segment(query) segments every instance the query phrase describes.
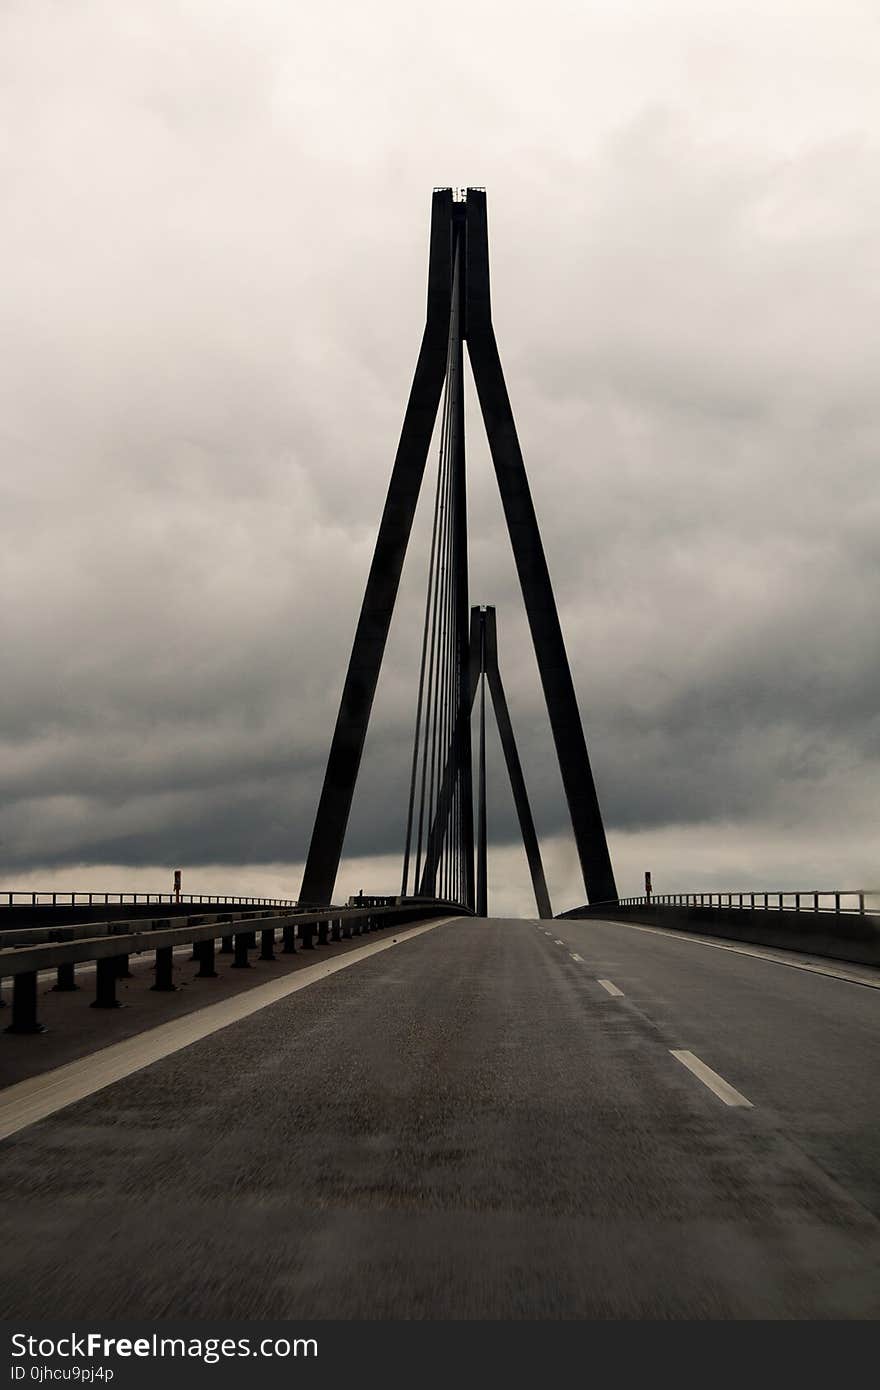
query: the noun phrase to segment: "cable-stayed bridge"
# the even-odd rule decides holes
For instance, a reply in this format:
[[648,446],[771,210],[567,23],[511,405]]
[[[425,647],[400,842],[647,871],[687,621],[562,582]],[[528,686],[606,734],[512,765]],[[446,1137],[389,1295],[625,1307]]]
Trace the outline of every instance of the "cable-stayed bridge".
[[[19,891],[0,899],[0,972],[7,986],[0,1114],[0,1170],[8,1195],[3,1243],[5,1315],[279,1318],[864,1318],[880,1313],[880,1118],[875,1073],[880,1033],[880,904],[864,891],[730,892],[620,898],[544,550],[492,323],[485,191],[433,192],[426,322],[339,706],[300,891],[295,901]],[[555,918],[515,734],[515,695],[503,683],[503,621],[469,589],[464,386],[465,353],[470,362],[534,647],[584,887],[585,906]],[[334,901],[339,863],[410,534],[434,437],[439,445],[410,749],[400,876],[384,895]],[[535,917],[510,921],[489,917],[486,725],[492,706],[535,896]]]

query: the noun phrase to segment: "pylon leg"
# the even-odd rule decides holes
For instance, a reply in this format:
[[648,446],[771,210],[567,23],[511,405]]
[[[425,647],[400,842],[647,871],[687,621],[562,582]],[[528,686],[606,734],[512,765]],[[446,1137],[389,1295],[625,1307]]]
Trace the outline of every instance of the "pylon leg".
[[446,373],[452,285],[452,192],[448,189],[433,192],[427,320],[355,637],[310,845],[298,902],[320,908],[330,903],[383,655]]
[[617,892],[603,823],[553,591],[491,320],[485,192],[467,189],[468,263],[467,338],[468,350],[525,605],[588,899],[592,902],[617,901]]
[[527,858],[539,917],[543,919],[551,919],[553,915],[538,841],[498,663],[496,620],[495,609],[487,606],[484,617],[486,674],[495,712],[496,720]]

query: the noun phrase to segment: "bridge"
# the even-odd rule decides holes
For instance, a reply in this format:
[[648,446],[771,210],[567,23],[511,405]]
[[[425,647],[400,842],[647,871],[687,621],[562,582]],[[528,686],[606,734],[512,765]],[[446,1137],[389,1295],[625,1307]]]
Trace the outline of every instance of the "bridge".
[[[299,895],[292,900],[7,891],[0,903],[0,974],[8,987],[0,1101],[0,1172],[8,1196],[3,1231],[4,1316],[274,1319],[859,1319],[880,1313],[880,1107],[875,1075],[880,1037],[880,902],[864,889],[620,896],[556,604],[492,323],[485,191],[433,193],[426,323],[347,670]],[[503,619],[468,592],[464,352],[468,352],[523,596],[584,885],[585,904],[555,918],[503,677]],[[400,879],[381,895],[334,902],[338,868],[407,547],[438,418],[439,452],[413,718]],[[534,917],[510,920],[489,915],[486,728],[493,707],[535,899]]]

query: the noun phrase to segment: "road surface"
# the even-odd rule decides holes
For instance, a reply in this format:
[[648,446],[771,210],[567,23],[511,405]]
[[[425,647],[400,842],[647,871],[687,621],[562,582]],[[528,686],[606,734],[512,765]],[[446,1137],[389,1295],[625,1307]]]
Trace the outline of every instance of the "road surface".
[[620,923],[458,919],[364,955],[349,952],[348,965],[30,1125],[0,1143],[0,1176],[6,1196],[2,1243],[5,1317],[470,1318],[865,1318],[880,1314],[880,989]]

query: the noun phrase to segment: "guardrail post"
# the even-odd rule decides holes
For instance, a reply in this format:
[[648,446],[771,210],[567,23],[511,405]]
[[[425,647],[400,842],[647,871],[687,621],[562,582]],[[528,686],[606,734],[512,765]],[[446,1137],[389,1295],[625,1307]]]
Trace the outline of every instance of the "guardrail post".
[[859,906],[859,913],[864,916],[865,910],[865,895],[863,891],[858,894]]
[[333,942],[339,942],[341,939],[341,924],[340,919],[333,919],[331,926],[331,931],[330,935]]
[[350,919],[342,919],[341,926],[341,931],[343,939],[351,939],[352,935],[352,925]]
[[125,953],[115,958],[117,969],[117,978],[131,978],[131,972],[129,966],[129,954]]
[[282,952],[285,954],[291,954],[296,953],[297,948],[296,943],[296,929],[295,925],[285,925],[282,930]]
[[835,913],[839,914],[841,909],[840,906],[840,898],[841,896],[839,892],[835,892],[834,896],[835,902]]
[[318,923],[318,941],[319,945],[326,945],[328,941],[329,920]]
[[274,952],[275,928],[261,929],[261,948],[260,959],[264,961],[275,961],[277,958]]
[[218,973],[215,968],[215,938],[208,938],[195,943],[200,968],[195,978],[217,978]]
[[254,934],[250,932],[236,932],[234,936],[234,959],[231,964],[233,968],[252,968],[248,956],[248,950],[251,943],[250,939]]
[[4,1031],[13,1034],[34,1034],[46,1031],[45,1026],[39,1023],[37,1017],[37,972],[33,971],[19,974],[14,977],[12,1021]]
[[73,962],[60,964],[57,968],[56,982],[52,989],[55,992],[66,992],[78,990],[79,988],[75,981],[75,967]]
[[96,961],[96,996],[89,1007],[96,1008],[115,1008],[120,1007],[120,1002],[116,997],[116,984],[118,977],[118,970],[117,957],[102,957]]
[[151,989],[160,992],[175,992],[177,988],[173,981],[173,946],[157,947],[155,955],[155,981]]
[[299,935],[303,950],[311,950],[315,949],[314,942],[314,923],[303,923],[299,929]]

